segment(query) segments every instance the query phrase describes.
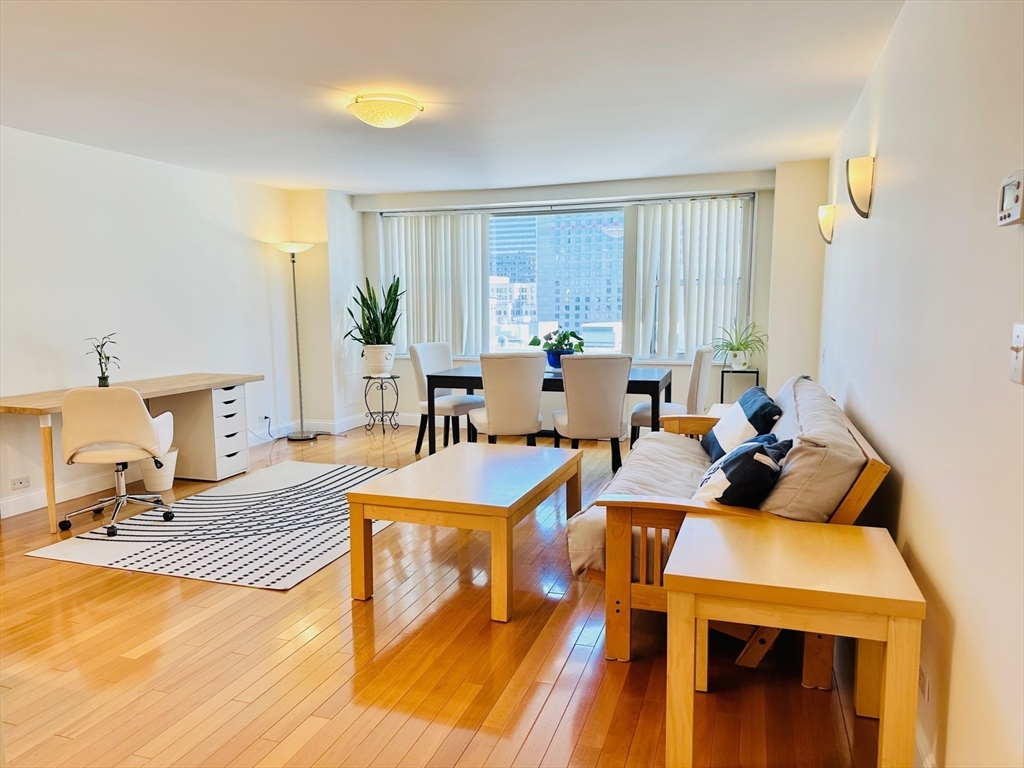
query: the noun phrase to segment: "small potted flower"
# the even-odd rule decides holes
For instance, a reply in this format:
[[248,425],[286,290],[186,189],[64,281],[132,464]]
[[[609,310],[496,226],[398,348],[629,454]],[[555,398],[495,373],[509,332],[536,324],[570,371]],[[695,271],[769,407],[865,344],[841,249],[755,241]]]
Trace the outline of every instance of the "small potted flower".
[[584,349],[584,339],[572,330],[559,330],[547,333],[542,339],[536,336],[529,342],[529,346],[541,346],[547,355],[548,363],[553,369],[562,369],[561,356],[566,355],[571,355],[577,352],[582,353]]
[[725,363],[735,370],[743,370],[749,368],[751,363],[751,357],[755,354],[765,355],[768,336],[753,323],[742,327],[737,321],[730,329],[721,328],[722,335],[712,341],[712,346],[717,358],[721,357]]

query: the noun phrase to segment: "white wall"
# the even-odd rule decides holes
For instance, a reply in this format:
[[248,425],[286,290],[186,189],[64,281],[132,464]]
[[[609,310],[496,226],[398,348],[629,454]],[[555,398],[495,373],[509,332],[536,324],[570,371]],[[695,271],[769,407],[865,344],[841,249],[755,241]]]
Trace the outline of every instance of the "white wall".
[[[1008,380],[1011,325],[1024,313],[1024,226],[996,227],[997,192],[1003,176],[1024,166],[1024,4],[1007,2],[907,3],[832,156],[830,192],[838,206],[833,244],[827,248],[824,300],[822,381],[893,467],[875,514],[896,518],[899,544],[928,601],[921,664],[932,680],[931,702],[918,701],[921,754],[933,752],[939,765],[1000,766],[1024,765],[1024,388]],[[850,207],[842,175],[846,158],[877,156],[875,195],[870,219],[861,220]]]
[[817,226],[817,208],[826,202],[830,161],[824,159],[781,163],[776,166],[775,198],[768,321],[770,374],[767,378],[767,390],[773,394],[792,376],[806,374],[818,379],[822,291],[825,246]]
[[[293,419],[293,346],[288,258],[267,243],[291,239],[288,192],[19,131],[3,127],[0,138],[0,394],[9,395],[95,383],[96,368],[83,338],[116,331],[122,369],[111,372],[113,381],[199,371],[262,373],[268,380],[246,387],[251,430],[259,431],[258,414],[270,413],[276,425]],[[0,510],[5,516],[44,505],[37,418],[4,414],[0,419]],[[57,464],[58,499],[70,498],[111,485],[111,472]],[[11,493],[11,477],[30,476],[29,490]]]

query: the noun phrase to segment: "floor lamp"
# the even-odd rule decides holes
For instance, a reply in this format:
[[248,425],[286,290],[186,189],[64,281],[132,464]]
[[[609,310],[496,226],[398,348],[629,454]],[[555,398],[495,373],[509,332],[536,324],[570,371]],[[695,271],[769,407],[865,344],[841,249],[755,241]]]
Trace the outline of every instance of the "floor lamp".
[[277,248],[286,253],[290,254],[291,260],[294,316],[296,341],[296,351],[298,378],[298,388],[300,419],[299,430],[290,432],[287,436],[288,441],[310,441],[316,439],[318,433],[305,431],[304,424],[300,340],[299,335],[299,320],[296,281],[296,254],[303,252],[313,247],[312,243],[287,242],[276,244]]

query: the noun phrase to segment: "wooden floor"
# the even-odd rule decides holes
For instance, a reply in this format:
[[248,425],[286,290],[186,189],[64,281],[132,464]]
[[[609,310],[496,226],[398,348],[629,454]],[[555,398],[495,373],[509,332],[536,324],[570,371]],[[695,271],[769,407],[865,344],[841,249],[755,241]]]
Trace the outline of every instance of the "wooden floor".
[[[659,766],[664,764],[665,661],[663,616],[637,612],[643,654],[630,664],[604,660],[603,589],[571,579],[566,556],[564,494],[561,490],[514,530],[515,616],[507,625],[489,619],[488,548],[485,534],[396,524],[374,537],[377,593],[367,604],[350,600],[348,555],[285,593],[35,559],[23,553],[51,542],[44,509],[5,520],[0,528],[0,701],[7,758],[11,766],[568,766]],[[799,647],[779,646],[758,671],[739,669],[730,662],[730,639],[716,635],[712,649],[711,694],[697,694],[697,757],[701,765],[853,765],[847,702],[837,692],[808,691],[799,686]],[[251,449],[255,468],[288,459],[394,467],[413,461],[414,427],[404,427],[396,434],[368,435],[361,429],[306,445],[279,442]],[[608,446],[584,442],[584,507],[611,476]],[[180,482],[172,493],[178,498],[210,486]],[[856,753],[872,754],[871,729]],[[77,533],[92,524],[87,516],[76,520]],[[63,512],[88,502],[80,500],[61,505]]]

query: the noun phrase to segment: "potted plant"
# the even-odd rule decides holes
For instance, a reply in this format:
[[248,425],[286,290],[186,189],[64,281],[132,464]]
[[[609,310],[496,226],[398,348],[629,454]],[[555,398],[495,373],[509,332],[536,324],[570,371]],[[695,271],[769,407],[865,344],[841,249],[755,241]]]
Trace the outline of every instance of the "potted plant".
[[108,354],[106,350],[107,345],[116,345],[117,342],[111,338],[117,333],[111,333],[99,339],[93,337],[85,340],[91,343],[92,350],[86,354],[97,354],[98,362],[100,372],[98,378],[98,387],[109,387],[109,368],[111,364],[119,368],[119,357]]
[[530,346],[541,346],[547,354],[548,363],[552,368],[561,369],[561,356],[584,352],[584,339],[573,331],[560,329],[547,333],[543,338],[543,343],[540,337],[534,336],[529,343]]
[[731,329],[720,328],[722,335],[712,341],[712,345],[717,357],[721,357],[731,368],[739,370],[750,368],[751,355],[766,353],[767,335],[753,323],[743,326],[736,322]]
[[400,278],[395,275],[387,291],[381,290],[383,303],[379,302],[376,292],[367,278],[365,292],[357,286],[356,302],[361,312],[358,320],[350,307],[348,311],[354,325],[346,334],[345,339],[350,337],[362,345],[362,356],[366,359],[369,376],[385,378],[390,374],[394,361],[394,337],[400,315],[399,308],[399,301],[404,292],[400,290]]

